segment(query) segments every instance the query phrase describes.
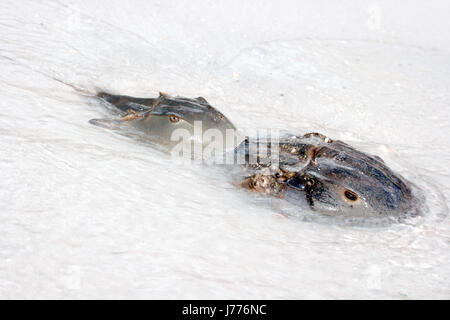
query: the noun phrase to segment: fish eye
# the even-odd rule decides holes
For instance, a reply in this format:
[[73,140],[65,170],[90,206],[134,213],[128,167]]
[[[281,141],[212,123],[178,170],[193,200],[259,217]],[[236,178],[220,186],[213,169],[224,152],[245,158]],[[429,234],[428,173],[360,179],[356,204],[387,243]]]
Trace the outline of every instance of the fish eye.
[[170,115],[169,117],[169,121],[172,123],[176,123],[180,121],[181,119],[181,118],[175,115]]
[[347,199],[353,202],[357,200],[358,200],[358,195],[354,192],[350,190],[349,191],[348,189],[344,191],[344,195],[346,198]]

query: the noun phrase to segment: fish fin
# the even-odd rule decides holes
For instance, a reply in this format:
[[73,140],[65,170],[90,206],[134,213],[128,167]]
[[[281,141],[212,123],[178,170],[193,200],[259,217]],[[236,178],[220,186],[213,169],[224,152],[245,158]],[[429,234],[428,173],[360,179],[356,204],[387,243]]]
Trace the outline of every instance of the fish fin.
[[380,157],[376,155],[372,155],[373,158],[382,163],[385,164],[384,160]]
[[159,97],[164,97],[169,98],[170,96],[170,95],[164,92],[159,91],[161,92],[159,92]]

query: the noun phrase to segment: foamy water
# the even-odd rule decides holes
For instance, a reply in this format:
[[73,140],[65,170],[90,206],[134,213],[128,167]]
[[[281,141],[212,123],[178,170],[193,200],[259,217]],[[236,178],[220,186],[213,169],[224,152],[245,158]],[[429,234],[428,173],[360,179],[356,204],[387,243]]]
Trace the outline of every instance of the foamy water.
[[[0,14],[0,298],[430,298],[450,298],[448,193],[450,186],[449,124],[450,112],[450,62],[449,23],[444,14],[450,9],[445,1],[411,2],[408,7],[383,1],[346,1],[339,5],[322,1],[270,3],[210,2],[84,1],[1,1]],[[226,173],[207,167],[174,164],[169,156],[144,142],[88,124],[89,119],[111,116],[104,106],[61,82],[92,92],[98,88],[128,95],[154,97],[161,91],[189,97],[204,96],[240,128],[277,128],[299,134],[317,131],[382,157],[388,165],[420,187],[426,198],[423,215],[406,223],[368,227],[302,219],[302,215],[286,215],[284,203],[261,198],[236,187]]]

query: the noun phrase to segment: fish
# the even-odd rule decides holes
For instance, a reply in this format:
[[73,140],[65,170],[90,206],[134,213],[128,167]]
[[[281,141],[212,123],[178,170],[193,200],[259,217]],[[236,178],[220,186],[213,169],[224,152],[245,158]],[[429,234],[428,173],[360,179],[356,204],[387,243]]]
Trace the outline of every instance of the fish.
[[[189,98],[161,93],[158,98],[137,98],[129,96],[112,94],[101,91],[97,94],[98,98],[113,106],[122,113],[120,118],[114,121],[126,122],[167,148],[175,148],[180,141],[173,139],[174,134],[182,128],[189,143],[195,141],[201,144],[202,150],[211,146],[211,141],[203,139],[206,133],[211,131],[223,138],[233,132],[235,138],[229,147],[223,150],[224,154],[231,151],[235,158],[245,159],[242,163],[231,163],[244,168],[245,176],[237,185],[250,191],[282,199],[300,207],[306,203],[315,212],[326,215],[349,217],[388,217],[399,218],[419,214],[418,199],[414,194],[414,185],[388,167],[380,157],[364,153],[341,141],[332,139],[316,132],[299,135],[288,134],[280,138],[275,142],[252,138],[241,134],[227,117],[214,107],[203,97]],[[269,153],[261,156],[258,148],[264,144]],[[101,126],[103,119],[92,119],[90,123]],[[200,124],[201,129],[196,130],[196,124]]]

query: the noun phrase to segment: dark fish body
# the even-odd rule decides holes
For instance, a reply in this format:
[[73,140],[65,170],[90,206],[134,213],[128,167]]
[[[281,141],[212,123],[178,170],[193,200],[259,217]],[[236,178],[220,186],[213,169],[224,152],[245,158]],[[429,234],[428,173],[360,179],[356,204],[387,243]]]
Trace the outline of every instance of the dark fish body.
[[255,172],[244,181],[244,186],[252,190],[274,195],[292,202],[307,202],[313,210],[329,214],[347,216],[383,216],[398,217],[410,214],[415,215],[415,199],[412,193],[411,183],[391,170],[379,157],[366,154],[355,149],[342,141],[334,141],[317,133],[311,133],[303,136],[293,136],[282,138],[278,143],[279,161],[275,166],[269,161],[261,160],[261,164],[256,165]]

